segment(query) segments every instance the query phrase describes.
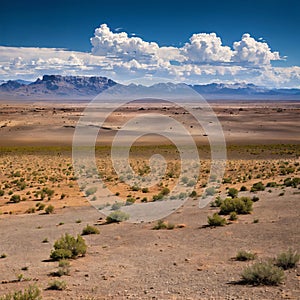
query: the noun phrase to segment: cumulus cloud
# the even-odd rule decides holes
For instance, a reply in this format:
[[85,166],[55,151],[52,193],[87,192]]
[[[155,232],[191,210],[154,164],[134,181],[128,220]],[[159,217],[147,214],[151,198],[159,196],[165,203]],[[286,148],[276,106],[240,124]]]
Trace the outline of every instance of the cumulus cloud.
[[241,63],[251,64],[258,65],[269,65],[272,60],[281,60],[279,52],[272,52],[270,48],[267,43],[258,41],[251,37],[250,34],[246,33],[242,37],[241,41],[234,42],[233,46],[234,50],[233,61]]
[[92,54],[98,56],[102,56],[121,59],[123,61],[129,61],[133,59],[140,62],[150,63],[169,62],[173,60],[183,63],[202,64],[211,64],[236,63],[258,65],[269,65],[272,60],[281,60],[280,56],[278,52],[272,52],[270,48],[266,42],[257,41],[248,34],[243,34],[241,41],[233,43],[233,49],[228,46],[221,45],[223,40],[214,33],[202,33],[194,34],[184,46],[179,48],[173,47],[160,47],[157,43],[144,41],[140,37],[132,36],[130,38],[126,32],[120,32],[116,33],[112,32],[106,24],[102,24],[95,32],[94,36],[90,39],[93,47]]
[[95,30],[95,34],[90,40],[93,47],[91,51],[93,55],[107,57],[114,59],[119,59],[125,62],[133,60],[138,62],[151,64],[152,63],[159,63],[160,61],[173,60],[180,60],[179,49],[172,47],[159,47],[158,43],[143,41],[140,37],[132,36],[130,38],[126,32],[114,33],[110,29],[106,24],[103,24]]
[[201,33],[197,34],[193,34],[188,44],[187,42],[184,47],[180,49],[182,53],[185,57],[187,61],[194,63],[205,63],[226,62],[230,62],[233,54],[231,49],[227,46],[223,46],[222,43],[221,38],[214,33],[207,34],[205,33]]
[[128,37],[127,32],[113,33],[110,29],[106,24],[102,24],[100,27],[95,30],[95,36],[90,39],[93,46],[92,50],[92,54],[100,56],[108,56],[114,58],[120,58],[123,60],[128,61],[132,59],[139,60],[150,60],[154,57],[157,52],[159,48],[158,44],[153,42],[144,42],[141,38],[137,37]]
[[272,61],[281,59],[279,53],[272,51],[266,42],[258,41],[248,34],[244,34],[240,41],[235,42],[232,47],[222,44],[222,40],[214,33],[201,33],[193,34],[187,43],[179,47],[162,47],[154,42],[148,42],[137,36],[131,36],[119,29],[114,32],[105,24],[101,24],[91,39],[92,48],[91,53],[76,52],[63,49],[43,48],[0,47],[0,79],[14,79],[18,78],[33,79],[44,74],[79,75],[91,75],[106,76],[120,82],[144,82],[169,81],[204,84],[211,82],[248,82],[260,85],[282,87],[300,87],[300,67],[278,68],[272,67]]

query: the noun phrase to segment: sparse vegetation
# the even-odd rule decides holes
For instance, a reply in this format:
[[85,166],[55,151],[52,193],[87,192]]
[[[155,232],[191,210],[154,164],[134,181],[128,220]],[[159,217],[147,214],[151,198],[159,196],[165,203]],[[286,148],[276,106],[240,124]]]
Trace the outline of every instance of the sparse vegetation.
[[251,188],[251,192],[263,191],[265,190],[265,186],[264,185],[262,182],[256,182],[258,183],[254,183]]
[[290,249],[286,252],[283,252],[278,255],[275,261],[275,265],[285,270],[292,268],[295,268],[300,258],[300,254],[296,251],[292,251],[292,249]]
[[79,235],[76,238],[68,234],[66,234],[63,236],[54,243],[54,249],[56,249],[51,252],[50,256],[53,260],[57,260],[75,258],[79,256],[84,256],[86,252],[87,248],[86,244],[83,238]]
[[106,221],[107,223],[122,222],[128,220],[130,216],[126,213],[119,210],[117,210],[111,213],[106,217]]
[[170,230],[175,228],[175,225],[172,223],[166,222],[163,220],[158,220],[157,224],[152,228],[155,230],[167,229]]
[[58,271],[55,273],[60,277],[64,275],[69,275],[70,273],[70,262],[67,260],[63,259],[59,261],[58,267]]
[[242,274],[242,279],[246,284],[257,285],[277,285],[283,282],[284,278],[284,273],[282,269],[276,266],[275,266],[270,262],[258,262],[254,264],[245,268]]
[[54,211],[54,206],[52,205],[48,205],[45,210],[45,213],[48,214],[52,214]]
[[48,288],[46,289],[51,290],[65,290],[67,285],[66,286],[66,282],[64,281],[56,280],[52,280],[54,281],[49,282]]
[[214,213],[212,217],[208,216],[208,225],[211,226],[222,226],[226,225],[226,219],[222,217],[217,213]]
[[296,188],[299,184],[300,186],[300,178],[294,177],[296,178],[286,178],[284,181],[283,185],[287,187],[291,187]]
[[97,187],[92,187],[88,188],[85,192],[85,194],[87,197],[96,193],[97,189]]
[[116,202],[111,206],[111,210],[119,210],[124,204],[121,202]]
[[229,197],[234,198],[236,198],[238,195],[238,190],[234,188],[229,188],[227,193]]
[[1,296],[0,295],[0,300],[41,300],[42,298],[40,289],[35,285],[30,285],[28,288],[23,291],[18,291]]
[[207,196],[213,196],[215,193],[216,192],[214,187],[211,187],[207,188],[205,192]]
[[100,233],[99,229],[96,227],[95,226],[87,225],[84,229],[83,227],[82,234],[83,235],[98,234]]
[[245,261],[254,260],[256,256],[257,255],[253,253],[248,251],[246,251],[242,250],[238,252],[235,258],[238,261]]
[[252,210],[253,201],[248,197],[241,197],[239,198],[233,198],[235,199],[230,198],[226,198],[223,202],[220,207],[220,214],[227,215],[231,213],[231,212],[235,212],[238,214],[249,214]]
[[21,199],[20,195],[14,194],[13,194],[10,199],[10,202],[14,203],[18,203],[22,200]]
[[215,201],[211,202],[211,207],[220,207],[223,202],[223,201],[220,196],[217,196]]
[[230,212],[229,220],[232,221],[236,221],[238,218],[237,214],[234,210],[233,212]]

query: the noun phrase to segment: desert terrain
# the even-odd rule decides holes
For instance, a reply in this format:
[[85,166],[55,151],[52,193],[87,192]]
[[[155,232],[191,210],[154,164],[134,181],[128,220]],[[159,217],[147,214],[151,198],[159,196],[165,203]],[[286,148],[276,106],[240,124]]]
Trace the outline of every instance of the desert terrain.
[[[98,173],[107,187],[125,203],[121,205],[156,201],[160,194],[165,196],[177,181],[181,165],[176,147],[156,134],[148,135],[136,141],[131,149],[130,164],[133,170],[141,176],[149,173],[149,159],[156,152],[165,157],[167,164],[166,174],[160,183],[143,190],[138,186],[130,186],[118,177],[110,160],[111,142],[116,133],[124,123],[141,113],[161,112],[167,116],[175,117],[184,124],[189,124],[191,134],[197,142],[201,167],[193,192],[182,207],[163,219],[168,228],[153,229],[160,221],[138,223],[122,222],[107,222],[102,210],[93,207],[96,196],[78,183],[72,160],[72,139],[78,120],[84,113],[85,103],[33,102],[21,102],[3,101],[0,105],[0,223],[0,296],[35,285],[40,289],[43,299],[300,299],[300,265],[284,271],[284,280],[277,285],[254,285],[243,283],[241,275],[245,268],[257,262],[275,258],[279,254],[289,250],[300,251],[300,196],[300,138],[300,101],[252,101],[212,102],[211,105],[222,126],[227,146],[227,157],[225,173],[216,190],[212,191],[214,202],[201,209],[197,206],[200,199],[207,191],[208,177],[211,162],[209,136],[201,129],[197,131],[195,120],[189,119],[183,111],[177,108],[141,103],[119,109],[101,127],[95,150]],[[99,234],[83,235],[88,250],[83,257],[70,260],[68,274],[57,276],[58,262],[49,258],[56,240],[66,233],[74,235],[81,234],[86,225],[93,225],[99,230]],[[239,197],[248,197],[253,200],[251,212],[239,214],[236,220],[225,214],[226,226],[208,226],[208,217],[221,210],[216,201],[224,201],[231,189],[236,189]],[[235,258],[239,251],[247,251],[254,254],[255,260],[239,261]],[[51,290],[48,283],[54,280],[62,281],[67,285],[61,290]],[[260,183],[264,187],[254,190],[255,184]]]

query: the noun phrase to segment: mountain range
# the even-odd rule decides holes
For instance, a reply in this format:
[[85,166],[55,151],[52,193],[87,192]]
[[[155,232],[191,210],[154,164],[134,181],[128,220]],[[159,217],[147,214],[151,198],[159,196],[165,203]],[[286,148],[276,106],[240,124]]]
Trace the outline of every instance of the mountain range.
[[192,89],[200,94],[206,99],[270,99],[293,100],[300,100],[300,89],[272,89],[264,87],[260,87],[253,84],[239,83],[232,84],[216,83],[201,85],[192,85],[168,83],[159,83],[149,87],[141,85],[132,84],[128,85],[123,85],[105,77],[97,77],[48,75],[44,75],[42,79],[38,79],[34,82],[30,82],[21,80],[10,80],[1,84],[0,81],[0,99],[79,99],[90,99],[110,88],[117,85],[118,89],[115,89],[119,95],[134,93],[138,94],[145,93],[154,96],[162,92],[170,91],[174,94],[184,91],[184,87]]

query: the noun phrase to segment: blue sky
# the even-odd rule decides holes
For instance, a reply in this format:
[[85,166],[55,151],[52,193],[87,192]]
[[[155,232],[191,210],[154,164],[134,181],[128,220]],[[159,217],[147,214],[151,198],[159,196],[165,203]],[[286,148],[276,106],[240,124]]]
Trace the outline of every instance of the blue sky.
[[[0,61],[2,68],[0,79],[15,78],[33,79],[43,72],[69,74],[80,73],[86,75],[105,75],[123,81],[144,77],[158,77],[172,80],[205,83],[215,81],[244,81],[264,85],[289,87],[300,86],[299,72],[300,60],[299,49],[300,45],[299,20],[300,2],[294,0],[280,1],[276,0],[246,1],[140,1],[80,1],[76,0],[28,1],[15,1],[2,1],[0,13],[0,47]],[[143,42],[154,42],[161,48],[166,47],[180,49],[185,58],[171,60],[171,64],[184,64],[184,68],[171,70],[165,65],[156,72],[153,57],[149,60],[125,56],[125,63],[132,61],[125,71],[119,63],[123,58],[119,50],[117,54],[109,48],[105,54],[101,49],[92,49],[90,38],[94,36],[94,30],[102,24],[106,24],[113,34],[126,32],[129,38],[139,36]],[[231,48],[234,52],[234,42],[243,41],[243,36],[246,32],[258,43],[266,42],[270,50],[266,55],[270,58],[263,61],[259,59],[255,62],[250,55],[248,63],[240,54],[233,53],[231,58],[220,60],[220,57],[210,59],[200,53],[203,49],[192,47],[183,49],[184,45],[190,42],[191,35],[200,33],[215,33],[217,38],[221,39],[222,46]],[[217,40],[210,36],[198,36],[195,42],[198,46],[204,41],[206,46],[214,44]],[[67,54],[73,63],[78,58],[85,67],[73,68],[64,62]],[[38,53],[40,48],[64,48],[66,53],[51,51]],[[281,77],[272,83],[272,77],[279,75],[283,78],[290,76],[290,82],[280,83]],[[104,63],[105,58],[113,56],[119,62],[113,65]],[[211,51],[225,51],[225,57],[227,49],[216,47]],[[38,63],[32,64],[33,60],[45,62],[42,68]],[[19,47],[32,47],[27,52]],[[247,45],[254,41],[244,38]],[[260,44],[255,44],[260,55]],[[124,74],[129,67],[128,79]],[[112,41],[118,40],[118,36],[113,36]],[[86,57],[83,53],[98,57]],[[279,56],[269,54],[279,52]],[[151,71],[146,73],[147,65]],[[35,52],[31,58],[29,52]],[[157,55],[161,60],[161,52]],[[269,70],[263,72],[262,67]],[[44,67],[47,63],[49,68]],[[108,70],[112,70],[111,75]]]

